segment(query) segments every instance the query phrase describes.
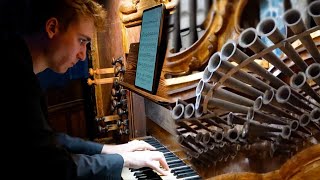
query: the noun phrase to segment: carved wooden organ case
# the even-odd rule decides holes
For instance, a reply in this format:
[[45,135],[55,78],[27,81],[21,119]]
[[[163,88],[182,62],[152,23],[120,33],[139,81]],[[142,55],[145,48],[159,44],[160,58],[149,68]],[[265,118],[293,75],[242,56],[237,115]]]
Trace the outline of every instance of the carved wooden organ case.
[[[283,13],[280,18],[258,16],[262,1],[234,0],[123,0],[118,2],[104,2],[109,13],[108,17],[110,21],[106,26],[107,33],[99,34],[93,42],[92,53],[93,59],[91,75],[87,83],[95,87],[96,116],[100,129],[105,131],[106,138],[118,134],[117,142],[121,142],[148,134],[148,128],[144,120],[148,119],[154,122],[169,133],[183,151],[188,162],[206,179],[298,179],[305,178],[316,179],[315,175],[320,169],[320,148],[318,144],[320,139],[320,56],[319,52],[320,20],[320,0],[306,3],[304,8],[299,9],[293,2],[283,1]],[[167,51],[160,77],[159,87],[156,94],[149,94],[134,87],[134,80],[142,14],[143,10],[163,2],[170,12]],[[285,28],[285,36],[281,30],[280,27]]]

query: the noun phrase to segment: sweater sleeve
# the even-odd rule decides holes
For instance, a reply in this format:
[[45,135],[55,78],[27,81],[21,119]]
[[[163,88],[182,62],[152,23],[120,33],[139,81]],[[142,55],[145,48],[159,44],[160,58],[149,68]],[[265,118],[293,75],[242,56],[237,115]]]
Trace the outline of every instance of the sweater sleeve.
[[124,161],[121,155],[117,154],[98,154],[90,156],[82,154],[74,154],[72,157],[74,161],[77,166],[77,176],[80,177],[94,177],[100,179],[104,179],[121,180],[121,175],[123,167]]
[[90,141],[85,140],[80,138],[74,137],[72,137],[64,133],[56,133],[56,139],[58,143],[64,147],[70,152],[76,154],[80,154],[91,155],[100,154],[102,150],[103,146],[103,144],[98,143]]

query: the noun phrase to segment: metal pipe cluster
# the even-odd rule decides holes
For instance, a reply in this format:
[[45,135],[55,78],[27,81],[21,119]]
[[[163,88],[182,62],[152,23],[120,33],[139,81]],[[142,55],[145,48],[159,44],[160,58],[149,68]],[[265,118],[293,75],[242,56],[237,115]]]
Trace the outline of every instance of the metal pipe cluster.
[[[211,56],[205,69],[203,75],[196,88],[195,103],[187,103],[180,100],[172,110],[172,117],[176,122],[179,141],[186,151],[189,158],[207,166],[211,166],[219,161],[224,161],[234,157],[240,150],[253,152],[256,147],[269,152],[270,157],[279,154],[293,155],[303,147],[304,142],[308,141],[314,134],[319,132],[320,122],[320,55],[317,45],[309,35],[314,31],[320,29],[320,0],[309,4],[307,11],[316,23],[315,27],[307,29],[298,10],[292,9],[286,11],[283,16],[282,21],[295,34],[287,38],[277,29],[275,19],[267,18],[260,21],[256,28],[248,28],[241,32],[237,41],[229,39],[222,47],[220,51],[215,53]],[[294,40],[299,40],[306,51],[310,54],[311,62],[305,61],[294,48],[291,44]],[[273,74],[269,69],[265,69],[254,61],[256,59],[263,59],[267,61],[282,73],[281,78]],[[289,66],[272,52],[278,47],[294,64],[298,68],[294,69]],[[260,37],[267,37],[275,44],[268,47],[261,41]],[[249,49],[256,54],[249,56],[240,49]],[[245,71],[245,68],[251,72]]]

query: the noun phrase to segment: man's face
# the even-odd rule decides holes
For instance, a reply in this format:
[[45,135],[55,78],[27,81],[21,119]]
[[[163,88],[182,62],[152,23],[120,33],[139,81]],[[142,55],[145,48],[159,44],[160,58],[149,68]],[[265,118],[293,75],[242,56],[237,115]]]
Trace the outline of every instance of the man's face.
[[49,47],[47,50],[50,53],[46,53],[49,55],[48,60],[48,67],[54,71],[58,73],[65,73],[68,69],[76,64],[80,60],[85,60],[86,56],[86,46],[91,40],[93,36],[95,29],[94,24],[92,20],[87,18],[80,18],[79,21],[70,24],[66,31],[60,31],[51,39]]

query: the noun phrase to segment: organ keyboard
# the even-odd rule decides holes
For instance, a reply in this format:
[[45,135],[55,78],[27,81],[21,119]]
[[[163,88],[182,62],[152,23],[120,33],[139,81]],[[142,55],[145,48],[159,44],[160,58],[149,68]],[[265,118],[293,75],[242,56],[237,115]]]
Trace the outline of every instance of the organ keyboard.
[[145,167],[137,169],[127,168],[123,168],[122,172],[122,176],[121,174],[123,180],[132,180],[136,179],[141,180],[145,179],[148,180],[172,180],[176,179],[187,180],[200,180],[202,179],[195,170],[193,170],[190,166],[186,165],[183,161],[170,151],[164,146],[156,139],[155,138],[150,136],[142,140],[150,144],[156,148],[156,150],[157,150],[163,153],[168,164],[170,168],[170,174],[166,176],[160,175],[149,167]]

